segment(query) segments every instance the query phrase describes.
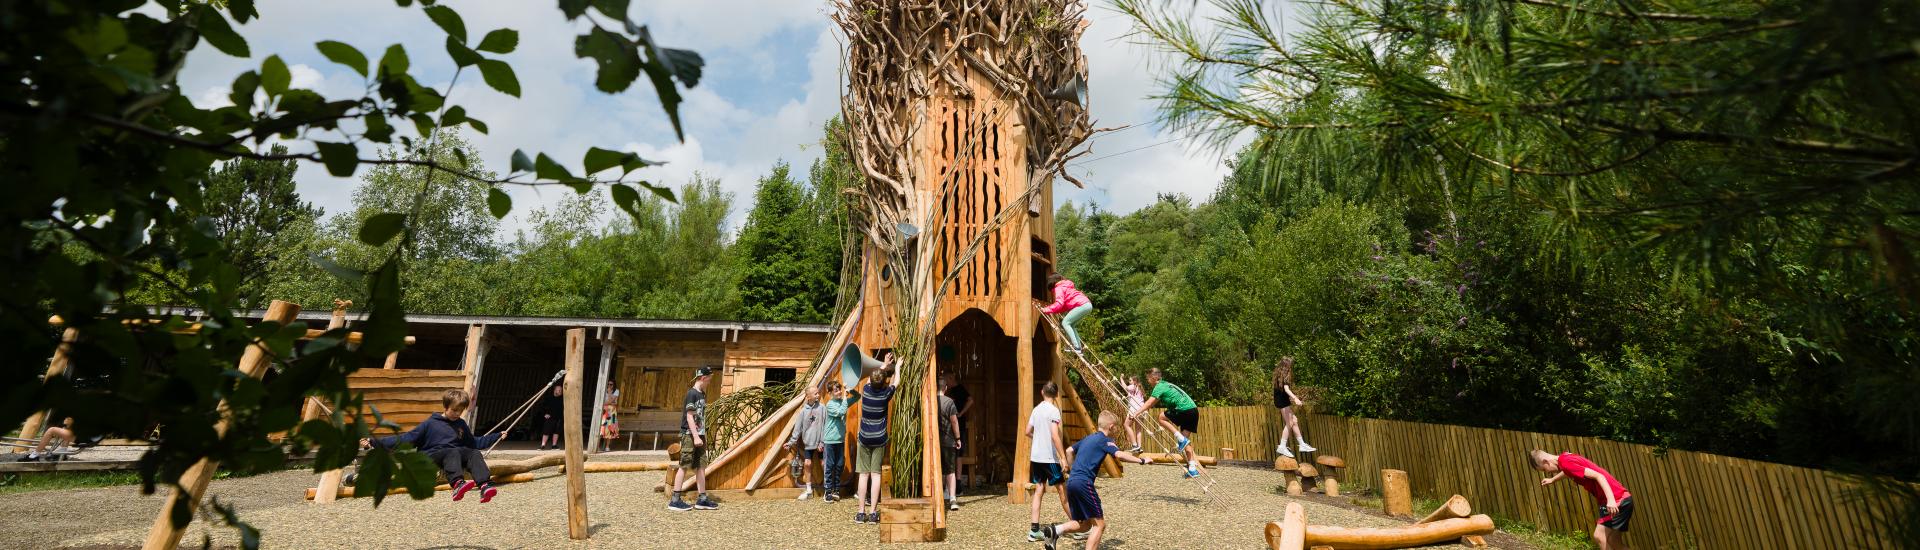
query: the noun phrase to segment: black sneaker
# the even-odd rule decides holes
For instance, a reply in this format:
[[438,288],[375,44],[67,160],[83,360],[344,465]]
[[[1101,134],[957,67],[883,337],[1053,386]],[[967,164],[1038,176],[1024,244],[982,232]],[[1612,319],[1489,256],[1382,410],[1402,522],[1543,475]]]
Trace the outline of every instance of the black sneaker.
[[17,462],[35,462],[40,461],[42,457],[31,455],[26,455],[19,458]]
[[693,506],[676,497],[667,506],[668,510],[673,511],[689,511],[694,509]]
[[866,524],[866,514],[863,512],[857,512],[855,516],[854,523],[857,524]]
[[693,505],[694,508],[700,510],[714,510],[718,509],[719,505],[703,494]]
[[1042,529],[1045,539],[1043,544],[1046,550],[1055,550],[1059,541],[1060,536],[1057,532],[1057,526],[1050,526]]

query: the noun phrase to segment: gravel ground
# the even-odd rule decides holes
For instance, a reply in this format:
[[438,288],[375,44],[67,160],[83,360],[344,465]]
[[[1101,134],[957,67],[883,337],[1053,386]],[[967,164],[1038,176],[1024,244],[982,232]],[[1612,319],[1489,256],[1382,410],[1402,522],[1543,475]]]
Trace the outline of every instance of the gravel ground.
[[[669,512],[653,486],[663,480],[661,471],[588,475],[591,540],[576,542],[567,540],[563,477],[503,486],[495,501],[482,505],[475,499],[454,503],[444,494],[422,502],[395,495],[377,510],[364,498],[329,506],[313,506],[301,500],[300,490],[316,478],[309,472],[286,472],[252,478],[216,481],[213,493],[240,505],[243,518],[264,531],[264,546],[272,548],[864,548],[881,547],[875,526],[852,524],[853,503],[785,500],[723,502],[720,511]],[[1265,548],[1264,524],[1278,519],[1290,498],[1275,492],[1282,479],[1276,472],[1243,468],[1217,468],[1210,471],[1217,481],[1208,494],[1200,481],[1180,479],[1177,468],[1133,467],[1126,478],[1099,481],[1109,527],[1105,548]],[[45,547],[57,541],[70,546],[109,548],[139,544],[161,500],[157,497],[139,497],[137,488],[110,488],[32,493],[0,497],[0,515],[17,528],[0,531],[0,547]],[[1039,548],[1025,543],[1026,506],[1009,504],[1004,495],[979,493],[962,496],[962,510],[950,514],[948,544],[968,548]],[[1406,522],[1315,501],[1301,498],[1311,523],[1361,527],[1402,525]],[[234,543],[233,531],[196,523],[187,532],[190,542],[209,532],[219,547]],[[1063,515],[1048,494],[1043,521],[1061,521]]]

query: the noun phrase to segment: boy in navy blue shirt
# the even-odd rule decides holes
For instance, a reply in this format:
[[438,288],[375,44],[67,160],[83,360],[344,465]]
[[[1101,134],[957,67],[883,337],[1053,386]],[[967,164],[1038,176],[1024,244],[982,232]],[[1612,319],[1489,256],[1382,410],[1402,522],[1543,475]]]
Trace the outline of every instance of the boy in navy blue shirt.
[[453,500],[460,501],[468,491],[478,488],[481,492],[481,503],[489,502],[497,492],[490,482],[490,473],[479,447],[489,447],[501,437],[502,433],[494,433],[476,438],[462,417],[470,405],[471,398],[465,390],[451,388],[442,397],[444,412],[436,413],[407,432],[394,436],[365,439],[361,442],[363,447],[377,446],[390,449],[401,443],[410,443],[430,458],[443,469],[443,474],[453,489]]
[[1100,499],[1094,486],[1094,479],[1101,463],[1110,455],[1123,461],[1150,465],[1151,461],[1121,450],[1107,434],[1119,424],[1119,417],[1110,411],[1101,411],[1098,422],[1098,431],[1080,440],[1066,450],[1071,466],[1064,486],[1071,522],[1051,525],[1043,529],[1046,550],[1054,550],[1062,534],[1088,531],[1085,548],[1098,548],[1106,525]]

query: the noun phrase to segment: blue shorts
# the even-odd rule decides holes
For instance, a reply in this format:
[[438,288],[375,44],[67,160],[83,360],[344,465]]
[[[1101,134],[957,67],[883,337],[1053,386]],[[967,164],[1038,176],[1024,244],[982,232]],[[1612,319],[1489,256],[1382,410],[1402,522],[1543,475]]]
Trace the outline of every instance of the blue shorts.
[[1055,463],[1046,463],[1030,462],[1030,482],[1036,485],[1059,486],[1064,482],[1064,475],[1059,464]]
[[1083,482],[1077,478],[1066,485],[1065,492],[1070,520],[1080,522],[1104,518],[1099,496],[1091,480]]

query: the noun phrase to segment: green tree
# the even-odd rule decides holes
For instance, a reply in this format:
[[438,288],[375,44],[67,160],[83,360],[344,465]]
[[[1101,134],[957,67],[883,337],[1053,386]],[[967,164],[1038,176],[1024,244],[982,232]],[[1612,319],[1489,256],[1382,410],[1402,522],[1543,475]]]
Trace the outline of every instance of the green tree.
[[[222,163],[207,176],[199,205],[182,205],[181,214],[187,217],[204,217],[211,223],[214,237],[228,244],[230,257],[240,274],[239,304],[246,307],[264,307],[268,298],[263,291],[264,278],[271,273],[268,268],[299,235],[290,228],[317,219],[324,213],[300,198],[293,179],[299,166],[292,160],[274,161],[239,158]],[[288,151],[281,144],[269,150],[269,155],[285,155]]]
[[823,224],[816,205],[818,195],[792,179],[787,163],[777,163],[769,175],[761,178],[755,195],[756,201],[734,249],[743,265],[740,291],[746,318],[766,321],[824,323],[832,311],[840,269],[840,254],[836,247],[820,246],[821,239],[838,245],[837,227]]
[[[641,189],[670,194],[629,176],[652,163],[631,154],[589,148],[580,176],[547,155],[515,152],[504,178],[466,173],[427,154],[440,130],[465,125],[485,133],[487,123],[414,78],[408,52],[396,43],[372,60],[348,44],[327,40],[315,45],[324,56],[364,77],[363,96],[337,99],[292,86],[288,65],[276,54],[232,80],[230,106],[202,110],[181,94],[177,79],[190,50],[202,42],[226,56],[252,57],[252,48],[232,27],[261,17],[251,0],[206,3],[159,0],[153,9],[133,0],[13,1],[0,7],[0,95],[0,178],[19,183],[0,207],[0,236],[7,268],[0,271],[0,346],[24,357],[51,357],[60,337],[44,323],[57,314],[82,336],[70,352],[76,363],[109,372],[113,385],[79,390],[63,378],[42,381],[35,361],[16,361],[0,372],[0,422],[16,423],[35,410],[55,408],[72,413],[81,436],[105,434],[155,443],[141,463],[146,492],[170,483],[204,458],[244,472],[274,468],[287,457],[267,435],[286,431],[293,454],[316,452],[315,469],[332,469],[353,460],[364,423],[298,422],[303,399],[316,395],[351,410],[358,401],[345,376],[361,365],[400,348],[403,332],[402,257],[422,240],[406,209],[366,217],[354,236],[372,247],[401,243],[369,272],[329,264],[332,272],[367,290],[363,345],[346,347],[340,330],[296,348],[301,325],[252,327],[230,315],[243,289],[232,247],[190,210],[207,202],[207,180],[215,163],[238,158],[320,164],[335,176],[351,176],[363,165],[425,166],[427,190],[458,175],[488,184],[566,184],[585,190],[604,185],[618,204],[634,203]],[[678,134],[680,87],[697,84],[703,61],[695,52],[662,47],[647,28],[629,19],[627,1],[557,2],[564,19],[581,22],[575,55],[597,61],[600,91],[623,92],[644,73]],[[511,28],[470,35],[456,9],[401,0],[399,6],[432,21],[447,34],[445,51],[455,67],[446,89],[477,73],[491,89],[518,97],[521,83],[503,56],[517,49],[521,36]],[[431,495],[434,467],[420,454],[405,449],[395,454],[377,450],[364,458],[357,489],[379,501],[397,480],[419,499]],[[177,317],[152,330],[120,321],[149,314],[120,300],[146,282],[170,286],[210,318],[191,334],[172,334],[187,324]],[[277,375],[270,382],[236,372],[233,359],[255,343],[270,348]],[[299,154],[256,150],[270,138],[298,144]],[[505,194],[489,189],[489,206],[496,217],[510,210]],[[193,495],[170,513],[176,527],[191,520]],[[225,431],[216,433],[206,415],[215,410],[231,413]],[[401,153],[365,159],[359,149],[396,145]],[[242,525],[245,546],[256,546],[258,535]],[[217,516],[238,524],[230,508]],[[619,177],[594,176],[618,168]],[[304,230],[296,219],[286,230]]]

